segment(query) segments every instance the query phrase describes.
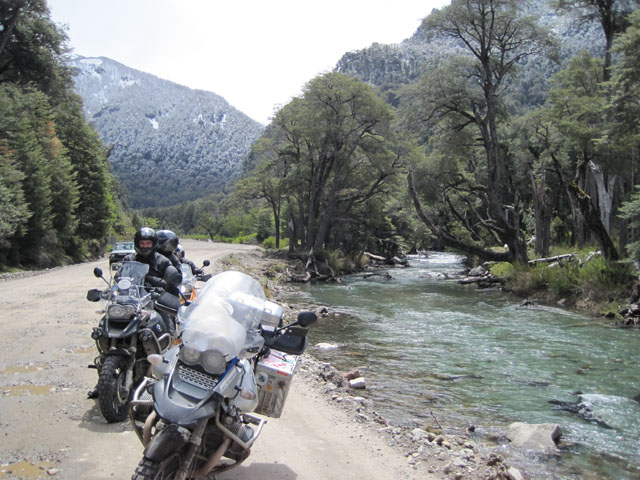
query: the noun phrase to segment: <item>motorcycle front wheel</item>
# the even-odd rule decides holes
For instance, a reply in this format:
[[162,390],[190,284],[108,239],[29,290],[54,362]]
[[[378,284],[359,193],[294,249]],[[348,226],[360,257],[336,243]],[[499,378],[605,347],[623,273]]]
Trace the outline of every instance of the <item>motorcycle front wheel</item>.
[[159,462],[154,461],[147,458],[143,457],[138,466],[131,480],[173,480],[180,466],[181,459],[180,455],[176,453]]
[[126,419],[128,414],[128,410],[127,406],[131,392],[126,385],[126,377],[128,362],[128,358],[120,355],[112,355],[106,357],[99,373],[98,392],[99,404],[100,410],[106,421],[110,423],[120,422]]

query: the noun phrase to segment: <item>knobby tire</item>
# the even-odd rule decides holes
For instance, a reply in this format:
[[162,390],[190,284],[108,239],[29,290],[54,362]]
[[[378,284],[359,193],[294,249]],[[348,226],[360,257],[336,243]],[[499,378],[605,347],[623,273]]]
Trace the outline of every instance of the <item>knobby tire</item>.
[[180,454],[175,454],[160,462],[156,462],[144,457],[140,461],[132,478],[132,480],[170,480],[174,478],[179,468],[181,459]]
[[128,413],[127,405],[131,394],[129,390],[125,391],[122,387],[126,378],[127,358],[119,355],[107,356],[99,372],[98,393],[100,411],[107,422],[112,423],[124,421],[127,417]]

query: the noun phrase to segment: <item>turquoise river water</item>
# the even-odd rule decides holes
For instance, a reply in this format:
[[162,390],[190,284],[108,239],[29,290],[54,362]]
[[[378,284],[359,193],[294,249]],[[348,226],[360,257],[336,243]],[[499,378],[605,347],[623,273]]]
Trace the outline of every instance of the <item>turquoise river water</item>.
[[[490,438],[494,439],[489,447],[505,453],[510,463],[519,468],[531,479],[606,479],[627,480],[640,479],[640,331],[614,328],[609,321],[602,321],[560,308],[545,306],[521,307],[521,300],[495,290],[482,290],[460,284],[454,279],[463,269],[462,258],[452,254],[434,253],[426,257],[412,257],[409,268],[387,269],[392,279],[359,275],[344,277],[342,284],[320,284],[305,286],[286,298],[288,302],[321,304],[341,312],[337,318],[322,318],[311,328],[309,352],[319,359],[330,362],[342,371],[364,366],[368,389],[362,393],[375,401],[376,410],[396,425],[433,424],[437,421],[447,430],[462,433],[470,424],[476,427],[473,435],[485,442]],[[506,440],[502,439],[507,425],[515,421],[559,424],[563,432],[559,455],[541,455],[504,448]],[[320,343],[334,344],[338,348],[322,349],[314,346]]]

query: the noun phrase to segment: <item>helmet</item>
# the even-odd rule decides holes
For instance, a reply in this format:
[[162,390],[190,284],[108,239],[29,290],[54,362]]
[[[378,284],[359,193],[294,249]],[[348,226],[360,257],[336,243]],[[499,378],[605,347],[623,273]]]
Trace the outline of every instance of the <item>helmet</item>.
[[183,247],[179,244],[178,245],[175,251],[176,257],[177,255],[179,259],[184,259],[186,254],[186,253]]
[[[134,238],[134,248],[137,254],[146,257],[153,253],[157,244],[158,240],[156,233],[152,228],[146,227],[142,227],[135,233]],[[140,247],[140,240],[152,240],[152,247]]]
[[179,244],[179,240],[175,233],[169,230],[159,230],[157,233],[157,250],[161,253],[165,255],[170,255],[174,253]]

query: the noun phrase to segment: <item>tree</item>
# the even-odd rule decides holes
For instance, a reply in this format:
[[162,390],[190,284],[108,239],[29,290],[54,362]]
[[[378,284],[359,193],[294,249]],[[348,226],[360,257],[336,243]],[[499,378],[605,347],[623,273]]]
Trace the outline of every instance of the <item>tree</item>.
[[45,0],[3,0],[0,4],[0,82],[10,82],[22,85],[32,84],[48,95],[55,96],[63,95],[72,85],[70,69],[63,60],[63,56],[67,51],[66,36],[49,17],[49,11]]
[[235,192],[247,198],[262,199],[266,202],[271,210],[275,234],[275,247],[280,249],[281,212],[285,196],[286,183],[288,171],[288,165],[286,156],[279,157],[276,148],[277,144],[272,137],[264,136],[253,146],[252,155],[261,159],[251,175],[239,181],[234,188]]
[[518,64],[531,56],[542,54],[553,46],[550,34],[536,24],[535,19],[519,14],[520,2],[509,0],[453,0],[451,5],[433,13],[423,21],[423,25],[431,35],[439,34],[454,39],[459,45],[462,53],[443,66],[431,70],[407,92],[404,103],[410,105],[410,118],[421,120],[422,124],[417,133],[425,134],[437,124],[444,125],[448,117],[448,131],[459,132],[469,129],[475,130],[483,154],[486,171],[475,171],[482,184],[482,195],[486,196],[487,217],[483,221],[508,248],[510,259],[525,262],[527,258],[525,241],[521,231],[521,209],[519,193],[509,168],[509,160],[500,126],[506,115],[502,95],[507,85],[514,77]]
[[98,254],[103,249],[116,216],[112,190],[110,169],[105,148],[95,131],[87,125],[82,113],[79,99],[74,95],[70,95],[66,103],[58,105],[56,122],[58,134],[65,148],[74,172],[79,194],[78,200],[74,212],[78,221],[77,235],[82,239],[89,242],[91,254]]
[[14,191],[11,195],[20,211],[22,197],[27,210],[19,227],[12,227],[11,246],[16,253],[10,261],[46,266],[58,264],[68,258],[78,260],[86,257],[88,252],[94,255],[102,252],[113,222],[115,207],[112,196],[107,158],[101,142],[85,121],[79,97],[72,93],[72,76],[63,56],[67,51],[65,34],[51,21],[45,0],[6,0],[0,4],[0,102],[3,114],[0,120],[0,145],[9,157],[3,165],[13,164],[21,172],[10,181]]
[[569,161],[574,165],[574,179],[565,181],[576,219],[579,215],[596,238],[605,258],[613,260],[618,259],[619,255],[609,233],[614,194],[612,190],[617,182],[616,170],[612,160],[612,151],[608,143],[600,141],[607,125],[608,109],[608,95],[606,86],[602,81],[602,61],[593,58],[585,51],[580,55],[571,59],[567,68],[554,76],[548,102],[550,108],[548,117],[554,126],[562,135],[560,141],[564,143],[564,148]]
[[607,82],[610,78],[610,70],[612,63],[612,49],[615,36],[623,32],[628,25],[628,16],[632,11],[640,6],[640,2],[636,0],[555,0],[555,5],[557,9],[568,12],[572,12],[578,9],[583,10],[582,21],[589,22],[596,20],[601,24],[605,38],[605,55],[603,67],[603,79]]
[[264,150],[255,153],[260,166],[256,171],[261,192],[265,198],[269,197],[275,216],[280,217],[281,197],[286,196],[289,213],[296,217],[296,229],[304,247],[317,251],[326,247],[339,248],[344,245],[342,238],[343,228],[351,223],[362,224],[362,216],[355,219],[350,216],[364,211],[359,208],[375,198],[388,192],[399,165],[398,153],[393,151],[394,135],[391,126],[393,115],[389,106],[377,98],[372,88],[338,73],[329,73],[313,79],[305,88],[302,97],[295,99],[278,111],[267,134],[271,140],[263,140]]
[[[0,254],[0,264],[4,264],[13,256],[10,251],[11,239],[15,236],[19,236],[26,225],[27,221],[31,214],[25,199],[23,187],[24,174],[17,167],[15,159],[15,153],[7,146],[7,142],[3,138],[0,142]],[[13,257],[12,261],[17,260]]]
[[633,233],[632,241],[628,244],[629,258],[635,262],[636,267],[640,267],[640,186],[636,186],[636,191],[629,201],[624,204],[621,208],[621,216],[629,221],[629,227]]

